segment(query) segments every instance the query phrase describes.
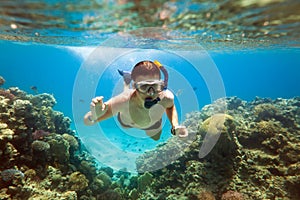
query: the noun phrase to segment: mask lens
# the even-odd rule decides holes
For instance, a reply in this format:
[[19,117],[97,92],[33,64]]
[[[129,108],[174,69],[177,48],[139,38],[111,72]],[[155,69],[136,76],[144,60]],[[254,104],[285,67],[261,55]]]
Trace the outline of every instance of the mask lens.
[[154,92],[161,92],[163,90],[164,86],[164,85],[163,81],[140,81],[142,82],[137,82],[135,85],[136,89],[140,92],[143,93],[147,93],[151,87],[156,91]]
[[146,92],[149,90],[150,86],[149,84],[141,84],[139,88],[140,91],[145,93]]

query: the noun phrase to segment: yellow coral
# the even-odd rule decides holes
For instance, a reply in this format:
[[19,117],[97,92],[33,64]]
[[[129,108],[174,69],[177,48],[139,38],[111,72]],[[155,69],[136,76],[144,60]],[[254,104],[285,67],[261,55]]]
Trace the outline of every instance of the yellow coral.
[[221,113],[213,115],[204,121],[201,127],[201,130],[205,132],[208,132],[212,134],[217,134],[226,131],[226,127],[224,124],[226,120],[234,121],[234,119],[231,115]]

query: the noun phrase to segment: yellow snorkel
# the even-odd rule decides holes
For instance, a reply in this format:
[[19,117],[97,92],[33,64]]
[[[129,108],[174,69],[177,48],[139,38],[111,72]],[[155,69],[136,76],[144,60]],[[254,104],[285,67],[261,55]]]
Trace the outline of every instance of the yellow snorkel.
[[152,62],[159,68],[163,65],[158,61],[156,60]]
[[162,72],[164,76],[164,90],[166,90],[168,85],[168,73],[166,69],[159,61],[156,60],[152,62],[162,71]]

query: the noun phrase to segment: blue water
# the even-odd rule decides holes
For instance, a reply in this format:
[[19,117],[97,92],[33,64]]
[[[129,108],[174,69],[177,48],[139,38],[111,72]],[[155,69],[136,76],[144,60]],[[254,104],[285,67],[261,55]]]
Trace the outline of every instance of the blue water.
[[[77,132],[91,153],[99,160],[109,165],[113,162],[109,159],[120,160],[110,166],[120,169],[123,165],[134,171],[134,159],[141,153],[154,148],[158,144],[167,140],[170,136],[169,130],[171,126],[164,116],[164,130],[160,141],[154,141],[149,138],[141,131],[123,130],[114,117],[103,122],[99,126],[89,127],[84,126],[81,118],[89,109],[89,104],[93,94],[82,95],[79,101],[75,103],[75,109],[71,107],[74,102],[73,91],[78,73],[94,48],[70,48],[66,46],[59,46],[15,43],[7,41],[0,41],[0,58],[1,64],[0,73],[6,80],[4,87],[17,87],[31,94],[35,94],[31,87],[36,85],[38,93],[48,93],[53,94],[57,101],[54,109],[62,112],[72,119],[71,128]],[[220,51],[211,51],[207,52],[219,72],[224,85],[226,96],[236,96],[244,100],[253,100],[256,96],[270,98],[288,98],[300,96],[299,82],[300,78],[300,49],[282,48],[265,50],[237,51],[224,52]],[[185,114],[191,111],[200,109],[204,106],[211,103],[213,99],[204,80],[196,76],[195,71],[188,63],[176,58],[169,59],[163,56],[159,58],[167,64],[171,75],[169,88],[176,96],[176,104],[179,111],[180,122],[184,122]],[[130,58],[131,54],[112,61],[112,63],[103,74],[97,85],[95,95],[103,95],[106,99],[121,91],[122,81],[116,70],[121,62],[121,68],[129,70],[135,62],[153,56],[151,53],[147,54],[134,54],[136,59]],[[180,71],[191,87],[181,85],[180,77],[172,79],[172,69]],[[95,80],[87,80],[81,84],[88,90]],[[188,102],[182,103],[182,101],[191,99],[190,93],[196,96],[197,104]],[[200,63],[199,68],[206,67]],[[73,118],[77,115],[78,119]],[[111,152],[115,153],[112,157]]]
[[[49,93],[54,95],[57,101],[56,109],[64,112],[67,116],[72,117],[72,93],[74,81],[78,70],[83,62],[83,58],[79,55],[64,47],[41,45],[20,44],[6,41],[1,41],[0,46],[1,74],[6,80],[5,87],[17,87],[32,94],[36,93],[29,88],[36,85],[39,93]],[[241,51],[237,51],[226,53],[218,52],[220,53],[212,52],[210,55],[220,71],[225,87],[227,96],[236,96],[246,100],[252,100],[257,96],[275,98],[289,98],[300,95],[300,90],[297,83],[300,79],[300,49],[273,49],[269,50],[249,51],[250,52]],[[207,92],[203,94],[202,90],[206,90],[204,85],[200,85],[195,92],[201,96],[200,105],[203,106],[211,102]]]

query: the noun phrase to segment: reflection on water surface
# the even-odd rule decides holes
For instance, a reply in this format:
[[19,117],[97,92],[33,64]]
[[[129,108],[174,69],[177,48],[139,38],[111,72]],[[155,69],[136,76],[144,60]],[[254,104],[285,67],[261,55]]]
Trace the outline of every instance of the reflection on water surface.
[[40,43],[82,46],[89,45],[98,45],[113,34],[117,33],[121,34],[138,30],[133,34],[139,37],[157,39],[148,30],[141,34],[138,28],[149,27],[162,28],[167,40],[185,43],[191,38],[195,39],[209,48],[215,48],[219,46],[225,46],[241,48],[274,45],[293,47],[299,47],[300,19],[300,1],[294,0],[252,0],[230,1],[223,0],[209,1],[164,1],[160,0],[146,1],[113,0],[65,1],[51,1],[29,0],[20,1],[2,0],[0,4],[0,38],[4,40],[36,42]]

